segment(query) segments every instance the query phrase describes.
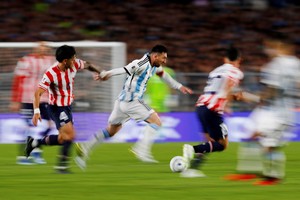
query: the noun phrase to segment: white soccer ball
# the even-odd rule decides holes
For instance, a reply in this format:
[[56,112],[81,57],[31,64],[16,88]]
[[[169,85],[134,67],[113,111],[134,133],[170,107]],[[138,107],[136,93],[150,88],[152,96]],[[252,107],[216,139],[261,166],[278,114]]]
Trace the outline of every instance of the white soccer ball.
[[176,156],[172,158],[170,162],[170,168],[172,172],[181,172],[187,169],[188,166],[186,160],[183,156]]

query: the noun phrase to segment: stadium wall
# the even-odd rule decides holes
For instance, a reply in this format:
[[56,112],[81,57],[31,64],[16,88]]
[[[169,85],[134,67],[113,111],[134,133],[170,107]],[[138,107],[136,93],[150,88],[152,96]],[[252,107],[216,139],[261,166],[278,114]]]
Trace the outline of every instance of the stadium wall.
[[[203,140],[201,130],[194,112],[171,112],[169,113],[160,114],[163,126],[159,132],[156,142],[198,142]],[[87,139],[98,130],[105,127],[108,119],[109,113],[96,113],[76,112],[74,115],[75,126],[77,134],[76,141],[83,141]],[[0,114],[0,143],[17,143],[22,137],[22,132],[25,126],[24,123],[17,114],[7,113],[9,114]],[[228,126],[229,132],[229,137],[230,141],[235,142],[241,141],[246,138],[251,134],[252,125],[248,118],[249,112],[236,112],[231,115],[225,117],[225,121]],[[143,134],[144,122],[138,123],[134,121],[128,121],[124,126],[119,133],[106,142],[133,142]],[[300,126],[298,123],[290,132],[286,133],[286,139],[293,141],[300,141]],[[39,132],[43,127],[32,127],[37,136]],[[51,134],[57,134],[57,130],[53,127]],[[297,119],[300,119],[300,112],[297,112]],[[88,123],[82,119],[88,120],[93,123]]]

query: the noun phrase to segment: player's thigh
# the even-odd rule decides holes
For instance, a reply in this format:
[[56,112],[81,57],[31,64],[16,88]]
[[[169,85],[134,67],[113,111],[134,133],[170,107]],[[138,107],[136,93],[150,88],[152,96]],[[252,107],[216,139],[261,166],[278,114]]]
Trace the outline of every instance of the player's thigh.
[[135,101],[127,102],[122,102],[120,103],[120,107],[123,112],[124,113],[128,114],[130,117],[131,118],[137,121],[144,121],[148,119],[152,113],[156,112],[142,100],[133,100]]
[[206,119],[207,125],[207,129],[210,136],[212,138],[216,141],[219,141],[224,140],[224,142],[226,141],[228,134],[228,129],[225,123],[224,122],[223,117],[219,114],[215,112],[211,111],[209,111],[209,112],[207,115],[207,121]]
[[[118,100],[116,100],[114,104],[114,107],[109,117],[108,121],[110,125],[117,125],[115,126],[121,125],[130,119],[130,116],[126,113],[123,112],[120,107],[120,101]],[[115,131],[115,128],[111,128],[114,129]]]
[[22,103],[20,111],[21,117],[26,123],[28,126],[32,126],[32,122],[31,121],[33,114],[33,104],[31,103]]
[[61,127],[70,122],[73,124],[73,118],[71,108],[70,106],[63,106],[61,107],[53,105],[49,105],[48,107],[48,111],[52,120],[54,121],[56,126],[57,130],[60,130]]
[[41,105],[39,106],[41,114],[41,118],[46,120],[50,120],[51,119],[50,116],[48,109],[48,103],[43,103],[45,102],[39,104]]

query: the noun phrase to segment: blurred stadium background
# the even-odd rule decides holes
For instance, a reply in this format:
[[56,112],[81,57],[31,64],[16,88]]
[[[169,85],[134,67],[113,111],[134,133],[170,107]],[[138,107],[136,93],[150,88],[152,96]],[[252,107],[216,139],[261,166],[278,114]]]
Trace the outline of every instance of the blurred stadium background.
[[[9,109],[13,73],[18,59],[31,52],[37,41],[49,41],[54,50],[58,45],[67,43],[75,46],[79,57],[100,65],[106,69],[121,66],[141,56],[157,43],[164,43],[168,48],[168,66],[175,70],[177,79],[194,90],[194,95],[186,96],[179,93],[169,115],[162,112],[163,123],[168,125],[164,128],[164,135],[160,135],[161,141],[176,141],[172,143],[154,145],[154,153],[161,162],[155,166],[138,163],[126,150],[131,144],[126,143],[105,145],[95,153],[86,173],[81,173],[80,169],[74,168],[75,174],[63,179],[60,175],[50,173],[57,149],[45,149],[45,158],[50,162],[44,166],[30,166],[24,168],[15,164],[16,145],[4,144],[0,145],[2,155],[0,161],[1,190],[0,199],[67,199],[97,199],[101,198],[120,199],[206,199],[299,199],[298,185],[299,181],[298,143],[293,143],[287,147],[287,179],[284,183],[273,188],[262,188],[250,187],[249,182],[237,183],[229,183],[220,179],[224,174],[234,171],[238,144],[233,143],[223,155],[217,154],[203,167],[209,178],[204,180],[195,180],[179,179],[177,174],[171,174],[168,165],[169,159],[176,154],[181,154],[182,143],[174,143],[180,141],[200,141],[200,135],[196,119],[193,115],[195,101],[202,90],[209,71],[222,63],[223,49],[232,43],[240,49],[244,59],[242,69],[245,73],[245,78],[241,86],[254,93],[260,89],[258,83],[260,67],[268,61],[267,56],[263,53],[262,42],[270,30],[286,34],[296,44],[296,55],[300,57],[300,2],[296,0],[121,0],[1,0],[0,5],[0,127],[0,141],[3,141],[3,135],[10,136],[19,131],[17,122],[21,122],[17,113],[12,113]],[[113,79],[101,85],[90,80],[90,75],[87,71],[78,74],[75,89],[76,100],[74,106],[78,138],[85,139],[87,132],[91,133],[96,129],[104,127],[114,99],[122,83],[122,79]],[[232,108],[237,117],[229,123],[230,130],[236,133],[245,134],[245,120],[253,105],[237,102],[233,102]],[[123,130],[123,134],[129,134],[129,138],[121,134],[117,141],[132,141],[138,137],[141,126],[130,123]],[[178,129],[173,128],[179,124],[182,119],[182,125]],[[293,137],[299,141],[299,134]],[[296,134],[300,131],[297,126]],[[13,141],[6,138],[9,143]]]

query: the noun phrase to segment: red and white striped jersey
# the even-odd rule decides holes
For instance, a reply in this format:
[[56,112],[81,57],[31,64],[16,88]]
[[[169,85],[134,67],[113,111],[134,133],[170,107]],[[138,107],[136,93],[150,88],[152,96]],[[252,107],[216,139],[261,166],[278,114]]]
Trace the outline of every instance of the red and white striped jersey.
[[49,96],[49,104],[51,105],[64,106],[70,106],[72,103],[74,98],[73,91],[74,83],[74,79],[78,70],[80,69],[84,69],[84,61],[80,60],[81,59],[76,59],[73,64],[73,66],[65,71],[61,71],[58,66],[58,62],[57,62],[47,70],[39,84],[39,87],[45,90],[48,90]]
[[[51,56],[42,56],[34,54],[30,54],[21,58],[18,62],[14,72],[15,74],[13,82],[12,91],[12,102],[30,103],[34,102],[33,101],[34,93],[38,86],[40,80],[45,72],[55,61],[55,57]],[[47,102],[48,100],[46,96],[41,98],[41,102]]]
[[230,64],[223,64],[215,69],[211,72],[209,74],[207,84],[204,89],[204,94],[200,95],[196,103],[196,106],[199,106],[204,105],[211,110],[221,113],[224,111],[226,104],[228,100],[227,98],[232,89],[233,88],[239,85],[240,80],[242,80],[244,75],[243,74],[239,69]]

